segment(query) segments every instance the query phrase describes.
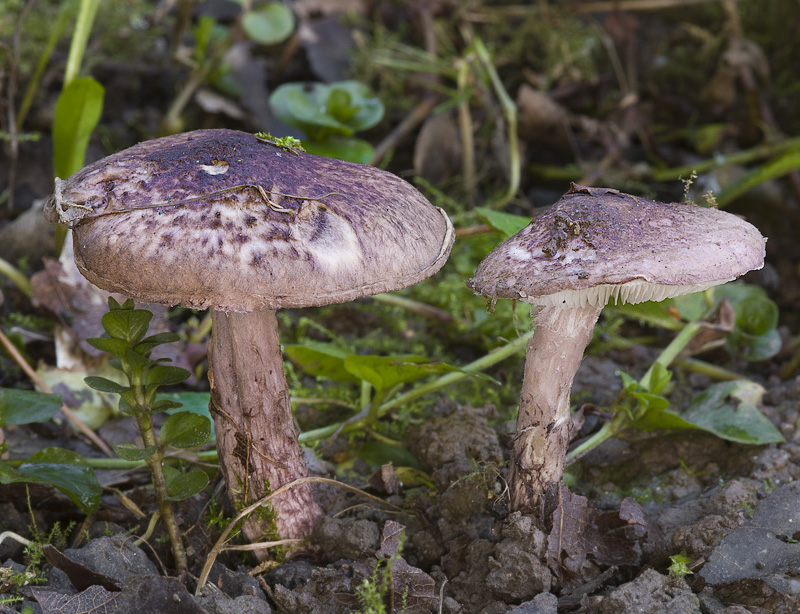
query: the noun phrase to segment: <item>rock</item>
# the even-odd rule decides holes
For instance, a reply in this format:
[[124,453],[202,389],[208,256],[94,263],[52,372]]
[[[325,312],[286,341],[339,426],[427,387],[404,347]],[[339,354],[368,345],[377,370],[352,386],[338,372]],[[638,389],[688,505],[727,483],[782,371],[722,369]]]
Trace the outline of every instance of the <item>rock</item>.
[[536,555],[527,548],[527,544],[513,539],[506,539],[497,544],[493,555],[489,560],[490,571],[485,580],[485,586],[491,591],[494,596],[507,602],[517,602],[532,598],[536,595],[550,589],[552,582],[552,574]]
[[558,600],[554,594],[547,592],[543,592],[538,595],[532,600],[521,604],[509,610],[509,614],[557,614],[557,610]]
[[159,572],[156,566],[141,549],[133,545],[134,538],[123,535],[117,535],[112,537],[101,537],[93,540],[80,549],[68,549],[64,551],[65,555],[74,561],[84,565],[92,570],[123,582],[131,576],[157,576]]
[[634,580],[620,586],[614,590],[600,602],[598,609],[599,614],[662,614],[666,612],[673,614],[701,614],[699,599],[692,592],[684,580],[675,578],[668,578],[651,569],[647,569]]
[[237,598],[241,596],[256,597],[264,601],[266,597],[257,580],[246,573],[238,571],[232,570],[218,562],[215,562],[209,575],[209,580],[227,596],[233,599]]
[[328,561],[334,562],[340,559],[354,559],[364,554],[374,553],[379,548],[380,536],[378,525],[372,521],[360,519],[324,517],[316,526],[312,535],[312,539],[321,549]]

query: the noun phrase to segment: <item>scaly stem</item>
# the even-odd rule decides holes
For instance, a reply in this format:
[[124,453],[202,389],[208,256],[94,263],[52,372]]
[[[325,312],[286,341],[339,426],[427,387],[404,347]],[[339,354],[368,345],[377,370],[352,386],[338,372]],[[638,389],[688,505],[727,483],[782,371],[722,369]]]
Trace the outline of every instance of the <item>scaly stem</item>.
[[542,495],[546,492],[548,483],[559,481],[562,477],[566,454],[571,434],[570,395],[573,379],[582,360],[584,350],[592,337],[592,332],[603,306],[589,306],[584,308],[566,309],[558,307],[540,307],[535,314],[536,329],[528,346],[522,390],[509,474],[510,510],[537,514]]
[[[227,313],[214,310],[212,314],[212,335],[209,347],[211,395],[210,409],[214,420],[221,471],[227,483],[229,495],[238,511],[285,484],[307,475],[307,469],[295,428],[284,371],[275,312],[270,310],[248,313]],[[241,529],[248,540],[256,542],[277,532],[281,538],[307,538],[323,512],[317,503],[310,485],[305,484],[287,492],[271,501],[274,513],[251,515]]]

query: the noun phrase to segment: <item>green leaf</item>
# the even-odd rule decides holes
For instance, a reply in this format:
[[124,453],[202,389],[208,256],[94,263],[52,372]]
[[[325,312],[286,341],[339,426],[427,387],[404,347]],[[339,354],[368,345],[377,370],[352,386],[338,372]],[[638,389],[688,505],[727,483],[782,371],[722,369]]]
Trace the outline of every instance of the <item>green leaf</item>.
[[101,321],[104,329],[112,338],[119,339],[126,341],[133,346],[140,342],[146,333],[152,318],[152,313],[146,310],[134,310],[121,309],[109,311],[103,316]]
[[173,467],[165,466],[164,470],[169,496],[168,501],[179,501],[187,499],[202,491],[208,485],[209,479],[207,474],[200,470],[193,470],[186,473],[182,473]]
[[160,431],[162,443],[181,449],[187,449],[197,447],[206,443],[209,439],[211,428],[210,420],[204,416],[187,411],[182,411],[170,415],[163,424]]
[[110,354],[118,359],[124,356],[126,350],[128,350],[130,346],[125,340],[102,337],[100,338],[90,338],[86,339],[87,343],[93,347],[99,350]]
[[329,137],[322,141],[304,141],[304,147],[308,153],[363,164],[368,164],[374,156],[374,147],[368,142],[361,139],[350,137]]
[[255,42],[265,45],[272,45],[282,42],[291,35],[295,27],[295,20],[293,12],[282,4],[277,2],[269,2],[248,12],[243,16],[241,24],[243,29],[248,37]]
[[163,365],[157,365],[149,369],[146,380],[146,385],[150,386],[154,386],[172,385],[180,383],[184,381],[192,375],[188,370],[179,367]]
[[372,440],[365,443],[358,451],[358,456],[372,466],[379,466],[390,462],[396,467],[405,466],[421,470],[421,466],[414,456],[406,448]]
[[147,337],[134,346],[134,350],[143,355],[149,357],[151,350],[159,345],[176,342],[180,340],[179,335],[171,332],[162,332]]
[[764,391],[762,387],[748,380],[737,380],[715,384],[693,398],[688,410],[683,414],[683,418],[697,427],[712,433],[724,439],[740,443],[753,444],[780,443],[784,441],[782,434],[759,410],[756,405]]
[[114,450],[121,459],[128,461],[142,461],[154,455],[157,451],[157,446],[150,446],[143,448],[141,448],[132,443],[124,443],[122,444],[112,446]]
[[104,88],[91,77],[81,77],[72,80],[62,91],[57,101],[53,126],[53,162],[56,176],[64,179],[76,172],[84,165],[85,155],[89,139],[100,118],[103,106]]
[[53,485],[67,496],[86,514],[93,512],[98,506],[102,490],[93,471],[81,456],[73,452],[59,448],[50,447],[39,451],[15,470],[5,465],[0,473],[0,483],[27,482]]
[[177,409],[183,407],[182,403],[165,399],[160,399],[153,404],[152,407],[153,412],[165,412],[170,410]]
[[446,373],[460,370],[455,367],[439,362],[430,362],[426,357],[411,355],[387,356],[389,357],[377,356],[348,355],[345,359],[344,363],[346,370],[355,376],[372,384],[376,390],[388,389],[398,384],[412,382],[427,375]]
[[121,394],[131,391],[131,387],[124,386],[107,378],[96,376],[90,376],[83,379],[86,385],[95,390],[102,392]]
[[358,378],[348,371],[345,367],[344,360],[351,353],[335,345],[324,343],[311,342],[301,345],[287,345],[282,348],[293,364],[299,367],[309,374],[318,377],[326,377],[337,381],[350,382],[359,382]]
[[38,392],[5,388],[0,388],[0,428],[7,425],[20,425],[47,421],[57,413],[61,406],[62,402],[60,394],[46,394]]
[[779,314],[777,305],[771,300],[765,297],[751,296],[740,301],[735,305],[736,321],[736,326],[746,334],[755,336],[762,335],[777,327]]
[[751,361],[757,361],[768,360],[777,354],[781,348],[783,343],[779,330],[773,329],[761,335],[748,335],[745,333],[736,331],[728,336],[728,345],[739,355],[746,360]]
[[475,210],[479,217],[487,224],[497,231],[503,234],[505,239],[514,235],[532,222],[530,217],[516,215],[503,212],[484,207],[477,207]]
[[[342,136],[350,136],[355,132],[371,128],[383,118],[384,107],[381,101],[373,95],[365,85],[357,81],[343,81],[334,84],[312,83],[287,83],[276,88],[270,97],[270,104],[278,117],[287,124],[303,131],[311,140],[320,142],[333,135]],[[335,110],[335,115],[331,113],[331,102]]]
[[159,398],[154,407],[163,402],[175,403],[182,407],[184,410],[204,416],[209,419],[211,431],[210,441],[214,441],[213,422],[210,415],[209,409],[210,395],[206,392],[175,392],[173,393],[163,393],[159,394]]

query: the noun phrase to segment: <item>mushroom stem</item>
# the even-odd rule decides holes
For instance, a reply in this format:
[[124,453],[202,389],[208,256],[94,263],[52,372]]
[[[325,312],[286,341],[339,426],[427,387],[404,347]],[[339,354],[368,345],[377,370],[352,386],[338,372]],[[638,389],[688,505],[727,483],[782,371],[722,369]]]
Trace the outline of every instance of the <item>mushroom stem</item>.
[[524,376],[509,476],[510,510],[526,513],[538,513],[540,500],[550,482],[557,482],[562,478],[565,457],[571,434],[570,395],[573,379],[582,360],[584,350],[592,337],[592,331],[602,309],[602,305],[568,309],[557,307],[535,307],[533,311],[536,327],[527,349]]
[[[212,310],[212,335],[209,347],[211,398],[210,406],[214,420],[220,466],[236,509],[241,509],[291,481],[307,476],[307,468],[294,424],[280,347],[277,319],[273,310],[265,310],[248,313],[231,313]],[[253,542],[269,538],[307,538],[323,513],[314,496],[310,484],[302,484],[271,500],[274,513],[254,514],[244,523],[242,530],[247,540]]]

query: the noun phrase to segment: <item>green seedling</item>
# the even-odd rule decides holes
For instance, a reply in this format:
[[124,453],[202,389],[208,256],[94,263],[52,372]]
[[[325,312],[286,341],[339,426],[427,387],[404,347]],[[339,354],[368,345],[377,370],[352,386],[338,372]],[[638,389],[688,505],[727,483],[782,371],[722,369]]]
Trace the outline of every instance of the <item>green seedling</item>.
[[293,363],[311,375],[328,378],[340,382],[359,384],[361,392],[358,413],[341,426],[340,431],[345,432],[367,428],[378,419],[380,406],[393,397],[407,384],[412,383],[428,375],[449,373],[461,371],[456,367],[439,362],[432,362],[423,356],[411,355],[381,356],[355,354],[338,346],[327,343],[308,343],[301,345],[287,345],[283,349]]
[[182,368],[163,364],[167,359],[151,359],[151,353],[157,346],[179,340],[178,335],[167,332],[146,336],[152,316],[151,312],[135,308],[131,299],[122,304],[109,297],[109,311],[102,319],[105,336],[86,340],[94,347],[110,354],[115,358],[109,364],[121,371],[129,382],[127,386],[103,377],[86,377],[86,383],[97,391],[120,394],[119,408],[121,412],[134,418],[142,439],[142,445],[127,443],[114,446],[115,452],[126,461],[144,461],[150,469],[160,514],[165,523],[178,570],[186,569],[187,561],[176,519],[170,503],[188,498],[203,490],[208,482],[208,475],[199,469],[184,473],[163,463],[167,448],[189,449],[203,445],[209,439],[211,427],[209,418],[189,411],[173,412],[162,425],[159,438],[153,425],[153,414],[175,410],[183,406],[177,401],[157,398],[160,386],[179,384],[189,377],[189,372]]
[[[686,324],[682,330],[662,352],[639,381],[620,371],[624,389],[610,407],[611,419],[596,433],[569,453],[567,463],[577,460],[605,440],[618,435],[630,427],[643,431],[662,430],[703,430],[730,441],[757,445],[784,441],[783,436],[759,410],[757,406],[764,389],[755,383],[742,379],[714,384],[691,400],[689,408],[683,413],[676,412],[661,393],[665,392],[672,376],[667,368],[679,355],[701,329],[700,319]],[[729,284],[716,290],[727,296],[750,291],[730,288],[741,284]],[[698,295],[694,300],[702,300]]]
[[678,578],[682,578],[688,575],[692,575],[693,572],[689,566],[693,560],[683,552],[679,553],[681,554],[669,556],[671,563],[668,569],[669,573],[674,577]]
[[371,128],[381,120],[384,114],[384,107],[381,101],[372,94],[365,85],[357,81],[343,81],[334,84],[312,83],[288,83],[280,86],[270,95],[270,104],[277,117],[282,121],[305,134],[303,141],[305,149],[310,153],[356,162],[367,163],[373,158],[374,150],[366,141],[352,137],[355,133]]

